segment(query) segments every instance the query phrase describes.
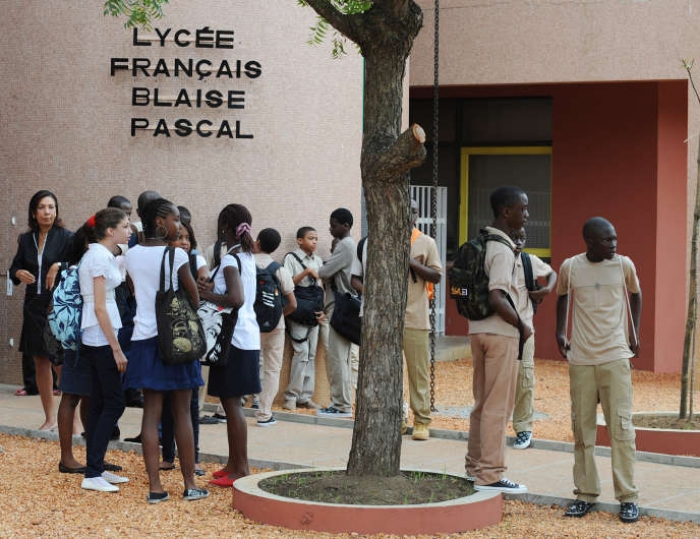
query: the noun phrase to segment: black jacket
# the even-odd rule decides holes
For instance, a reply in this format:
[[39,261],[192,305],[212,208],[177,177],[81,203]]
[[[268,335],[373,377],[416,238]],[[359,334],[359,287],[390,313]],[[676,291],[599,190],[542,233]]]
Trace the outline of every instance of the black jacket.
[[19,285],[21,281],[15,275],[18,270],[23,269],[32,273],[37,279],[34,284],[27,285],[26,294],[37,294],[39,290],[45,294],[46,275],[50,266],[55,263],[67,261],[72,249],[73,232],[62,227],[54,226],[48,233],[44,247],[41,271],[41,283],[38,282],[39,273],[37,247],[38,235],[35,231],[21,234],[18,240],[18,249],[10,267],[9,275],[14,285]]

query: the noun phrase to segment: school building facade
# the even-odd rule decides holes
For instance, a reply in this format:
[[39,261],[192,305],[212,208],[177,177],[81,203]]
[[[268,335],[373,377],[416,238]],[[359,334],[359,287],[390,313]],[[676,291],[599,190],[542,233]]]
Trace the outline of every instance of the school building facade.
[[0,200],[0,250],[2,290],[0,297],[0,383],[21,383],[21,356],[18,350],[25,286],[12,287],[6,272],[16,251],[17,235],[27,230],[27,206],[34,191],[50,188],[58,197],[60,216],[72,231],[119,193],[135,203],[140,192],[150,188],[192,212],[194,230],[202,249],[215,240],[217,214],[228,203],[242,203],[251,211],[253,234],[266,227],[278,228],[283,238],[278,255],[294,249],[297,228],[308,225],[319,230],[319,255],[326,257],[330,251],[329,214],[338,207],[348,207],[358,219],[361,213],[360,164],[362,103],[362,59],[353,51],[342,61],[332,60],[329,46],[309,46],[310,27],[316,25],[316,14],[292,0],[213,0],[205,2],[171,1],[151,31],[124,29],[125,20],[104,16],[101,1],[76,7],[74,3],[31,0],[3,4],[0,32],[2,50],[0,88],[0,171],[4,193]]
[[[686,318],[690,231],[694,199],[700,108],[680,59],[699,55],[697,31],[700,26],[700,2],[682,0],[546,2],[542,1],[478,2],[470,0],[440,0],[439,110],[439,184],[448,188],[447,256],[492,219],[487,196],[496,185],[516,184],[529,193],[530,217],[527,227],[529,250],[549,260],[556,271],[565,258],[586,250],[580,231],[585,220],[598,214],[611,220],[619,234],[618,252],[630,256],[636,265],[643,290],[642,351],[635,367],[660,372],[680,371]],[[410,70],[410,117],[432,133],[434,2],[418,0],[425,13],[424,27],[412,52]],[[546,299],[535,316],[537,358],[559,358],[555,340],[555,295]],[[467,326],[448,299],[446,307],[446,334],[463,334]],[[413,173],[413,181],[424,185],[432,181],[430,161]]]
[[[142,190],[151,189],[192,210],[194,230],[202,247],[214,241],[217,212],[228,202],[242,202],[252,211],[254,232],[271,225],[282,232],[281,254],[293,248],[296,228],[309,224],[320,231],[319,255],[329,254],[328,214],[338,206],[348,207],[356,217],[355,238],[359,240],[361,207],[360,163],[362,106],[362,61],[352,48],[342,61],[330,59],[330,45],[307,45],[317,16],[292,0],[212,0],[205,3],[171,1],[152,31],[124,30],[122,21],[103,16],[100,3],[77,10],[67,3],[26,0],[4,6],[0,37],[4,52],[0,85],[0,160],[5,196],[0,198],[0,252],[4,293],[0,295],[0,384],[21,382],[19,340],[24,289],[11,287],[7,274],[19,233],[26,231],[26,207],[33,192],[47,187],[57,194],[62,219],[73,230],[117,193],[134,201]],[[529,246],[558,268],[564,258],[584,250],[580,229],[586,218],[602,214],[614,223],[620,236],[619,250],[635,260],[643,287],[642,354],[635,366],[661,372],[679,370],[685,323],[689,230],[700,114],[679,59],[697,54],[693,30],[700,27],[700,4],[695,0],[541,2],[520,0],[508,3],[440,0],[440,185],[447,188],[447,255],[490,218],[487,195],[496,184],[520,184],[530,195]],[[433,2],[418,0],[424,11],[424,27],[415,44],[408,71],[407,117],[432,131]],[[554,297],[549,297],[537,313],[537,357],[558,358],[554,340]],[[466,334],[466,324],[446,300],[446,334]],[[431,159],[411,174],[414,184],[430,184]]]

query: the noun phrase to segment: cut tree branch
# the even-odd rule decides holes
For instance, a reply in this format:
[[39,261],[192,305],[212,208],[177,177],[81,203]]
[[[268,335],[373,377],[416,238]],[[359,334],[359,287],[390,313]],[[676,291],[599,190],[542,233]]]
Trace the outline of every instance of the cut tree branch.
[[423,163],[427,153],[424,145],[426,138],[425,132],[419,124],[413,124],[410,128],[402,133],[391,146],[386,147],[382,152],[374,155],[367,160],[367,169],[363,171],[363,177],[370,178],[379,178],[385,181],[403,181],[404,174]]

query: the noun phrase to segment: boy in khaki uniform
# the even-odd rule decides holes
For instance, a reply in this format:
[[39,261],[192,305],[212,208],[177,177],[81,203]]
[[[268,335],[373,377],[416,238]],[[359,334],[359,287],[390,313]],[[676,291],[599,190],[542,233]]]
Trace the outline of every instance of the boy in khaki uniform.
[[[596,436],[596,404],[601,403],[611,441],[613,482],[616,499],[621,502],[620,519],[628,524],[639,519],[638,491],[634,483],[635,431],[632,422],[632,387],[630,371],[630,358],[635,357],[639,349],[638,331],[641,313],[642,297],[635,266],[629,258],[616,254],[617,236],[613,225],[602,217],[594,217],[585,223],[582,231],[588,251],[563,261],[557,291],[557,340],[560,352],[569,362],[572,426],[574,437],[574,478],[576,501],[567,509],[565,516],[582,517],[592,508],[600,494],[600,483],[594,456]],[[573,293],[571,342],[567,341],[567,327],[570,299]]]

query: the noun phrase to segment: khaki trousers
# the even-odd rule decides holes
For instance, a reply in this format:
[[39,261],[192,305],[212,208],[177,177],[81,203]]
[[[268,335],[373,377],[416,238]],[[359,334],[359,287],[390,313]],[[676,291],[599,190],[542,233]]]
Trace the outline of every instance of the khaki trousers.
[[[331,406],[343,412],[352,412],[351,358],[351,342],[337,332],[329,323],[328,328],[328,337],[326,341],[326,367],[330,388]],[[326,307],[326,319],[331,319],[335,304],[333,303]]]
[[574,438],[574,467],[573,472],[575,488],[574,493],[578,499],[591,503],[595,502],[600,493],[600,483],[594,456],[596,436],[596,413],[598,401],[602,407],[611,442],[611,460],[615,498],[623,503],[638,500],[638,491],[634,483],[634,466],[636,457],[635,432],[632,422],[632,389],[629,359],[621,359],[598,365],[569,365],[572,427]]
[[409,403],[414,415],[414,424],[429,425],[431,421],[430,414],[430,367],[429,330],[423,330],[404,328],[403,346],[406,362],[409,385]]
[[284,351],[285,337],[285,329],[278,327],[270,332],[260,334],[261,339],[260,364],[261,391],[258,395],[259,408],[254,415],[258,421],[267,421],[272,415],[271,409],[274,399],[279,390],[279,383]]
[[475,478],[478,485],[486,485],[500,481],[505,471],[506,428],[513,409],[518,366],[518,338],[489,334],[472,334],[470,337],[473,360],[473,386],[474,406],[470,416],[470,427],[466,460],[466,474]]
[[297,339],[308,337],[302,342],[297,342],[292,339],[293,355],[291,361],[289,383],[284,395],[285,401],[295,405],[299,403],[307,403],[311,401],[315,390],[315,362],[320,326],[309,327],[287,320],[291,336]]
[[523,354],[523,358],[519,363],[512,423],[514,431],[517,433],[533,430],[533,422],[535,410],[534,405],[534,359],[535,341],[534,334],[524,343]]

